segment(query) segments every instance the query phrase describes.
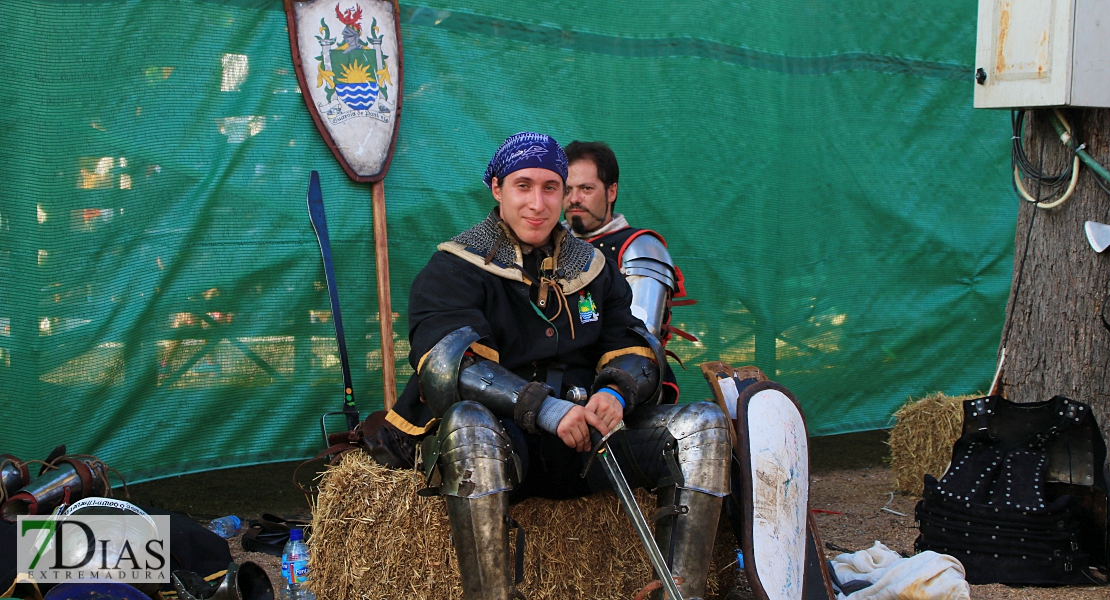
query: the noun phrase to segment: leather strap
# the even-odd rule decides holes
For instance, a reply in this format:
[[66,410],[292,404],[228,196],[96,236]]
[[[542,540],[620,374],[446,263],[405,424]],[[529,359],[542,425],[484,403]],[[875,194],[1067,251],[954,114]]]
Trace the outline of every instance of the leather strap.
[[988,442],[995,440],[990,432],[988,416],[992,411],[989,407],[991,401],[990,396],[970,401],[972,408],[972,416],[976,418],[978,424],[977,435],[981,440]]
[[80,498],[90,497],[93,494],[95,481],[92,471],[88,464],[76,458],[68,457],[60,457],[55,464],[64,463],[72,465],[81,483]]
[[515,557],[515,573],[514,584],[520,584],[524,578],[525,538],[525,531],[519,522],[506,515],[507,522],[510,528],[517,528],[517,535]]
[[678,328],[668,324],[667,327],[668,332],[679,336],[689,341],[693,342],[697,342],[700,340],[696,336]]

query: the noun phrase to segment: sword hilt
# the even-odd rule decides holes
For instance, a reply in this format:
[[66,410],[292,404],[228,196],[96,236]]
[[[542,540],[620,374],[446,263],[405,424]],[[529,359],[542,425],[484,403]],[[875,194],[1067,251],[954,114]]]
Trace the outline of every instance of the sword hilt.
[[581,474],[581,478],[586,478],[587,474],[598,456],[608,450],[608,440],[617,432],[626,427],[622,419],[606,434],[594,445],[590,452],[590,457],[585,465]]

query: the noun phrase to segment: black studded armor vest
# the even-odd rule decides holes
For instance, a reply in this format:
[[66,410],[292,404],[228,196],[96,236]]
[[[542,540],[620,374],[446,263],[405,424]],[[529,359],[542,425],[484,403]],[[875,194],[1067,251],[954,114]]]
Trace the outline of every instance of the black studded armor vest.
[[931,550],[956,557],[965,566],[967,582],[974,584],[994,583],[1044,585],[1102,583],[1090,567],[1107,568],[1107,541],[1106,446],[1088,405],[1058,395],[1047,402],[1016,404],[997,395],[965,401],[963,433],[954,445],[951,464],[940,481],[926,474],[924,497],[915,510],[921,533],[915,544],[918,551]]

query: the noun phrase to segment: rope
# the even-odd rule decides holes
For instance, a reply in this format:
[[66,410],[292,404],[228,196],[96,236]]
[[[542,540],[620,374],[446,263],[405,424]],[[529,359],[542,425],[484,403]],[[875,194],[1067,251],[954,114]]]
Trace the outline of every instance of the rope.
[[557,304],[558,310],[548,321],[553,323],[556,318],[566,309],[571,335],[572,340],[575,339],[575,332],[573,322],[573,315],[568,302],[564,294],[562,293],[562,289],[555,279],[541,275],[541,285],[547,285],[551,286],[557,299]]

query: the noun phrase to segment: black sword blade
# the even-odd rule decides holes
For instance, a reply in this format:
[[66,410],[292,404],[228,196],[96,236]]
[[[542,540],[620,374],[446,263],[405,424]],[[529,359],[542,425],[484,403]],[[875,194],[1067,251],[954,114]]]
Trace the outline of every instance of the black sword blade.
[[332,312],[332,317],[340,356],[344,386],[344,394],[343,411],[346,415],[348,428],[352,431],[359,423],[358,411],[353,399],[353,388],[336,284],[325,213],[318,172],[313,170],[311,174],[307,201],[311,222],[317,237],[321,251]]

